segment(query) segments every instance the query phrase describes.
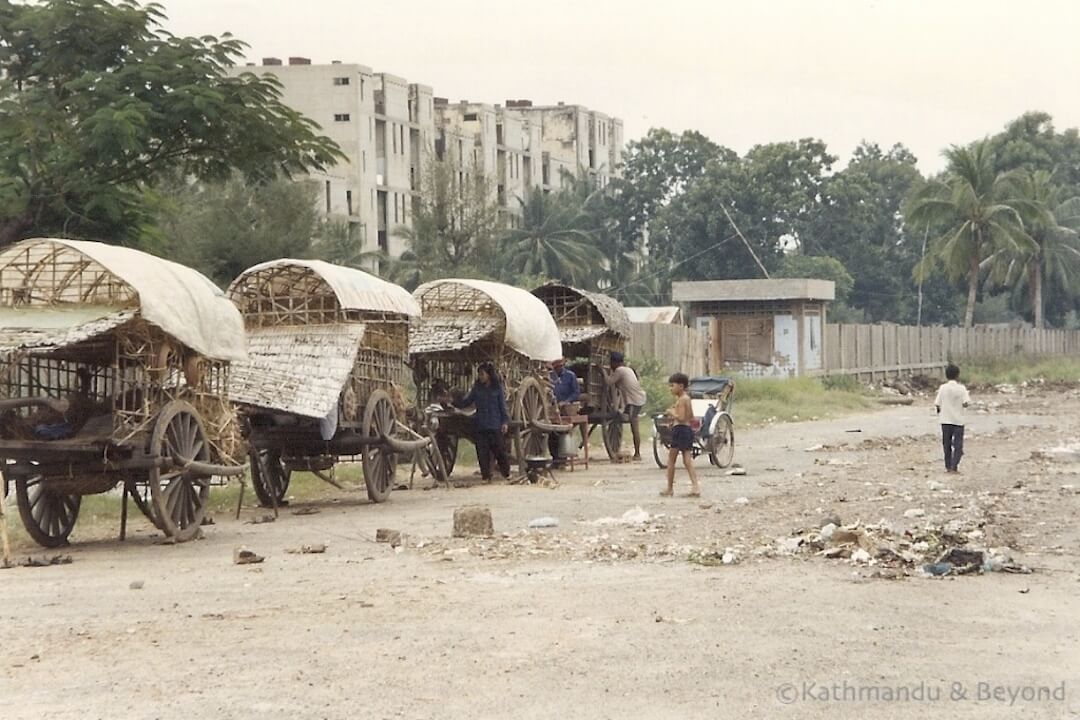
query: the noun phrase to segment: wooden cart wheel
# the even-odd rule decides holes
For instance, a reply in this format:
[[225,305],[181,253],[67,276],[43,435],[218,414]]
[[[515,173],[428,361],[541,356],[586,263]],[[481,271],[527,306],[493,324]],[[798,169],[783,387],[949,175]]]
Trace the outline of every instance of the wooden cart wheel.
[[182,470],[183,459],[211,462],[211,452],[203,424],[196,410],[185,401],[173,400],[158,415],[151,437],[150,452],[166,460],[164,467],[150,469],[149,480],[153,508],[152,518],[164,533],[179,543],[195,538],[205,515],[210,490],[209,477],[193,475]]
[[154,503],[149,483],[143,479],[138,480],[128,479],[126,482],[129,498],[133,501],[137,509],[156,527],[161,528],[160,523],[156,516]]
[[[365,448],[362,457],[362,466],[369,499],[376,504],[388,499],[393,488],[396,476],[396,454],[383,442],[374,442]],[[370,395],[365,409],[361,432],[365,437],[377,439],[394,435],[396,419],[392,400],[389,394],[382,390],[376,390]]]
[[709,440],[709,460],[715,467],[726,468],[733,462],[735,447],[735,440],[732,419],[727,415],[722,413],[717,420],[716,428]]
[[449,472],[446,465],[445,458],[441,448],[438,443],[438,435],[429,435],[431,442],[422,452],[427,466],[426,470],[431,474],[436,484],[441,483],[449,485]]
[[548,455],[547,436],[545,432],[535,429],[532,425],[533,421],[550,422],[548,415],[548,404],[545,400],[544,389],[535,377],[526,377],[518,388],[513,415],[518,424],[516,448],[518,453],[519,467],[523,471],[527,466],[527,459],[531,457],[541,457]]
[[47,483],[41,475],[27,477],[16,477],[15,482],[17,503],[20,515],[27,532],[35,542],[45,547],[54,548],[66,545],[77,519],[81,503],[81,496],[61,494],[49,488]]
[[447,478],[452,474],[455,466],[458,454],[459,442],[459,438],[456,434],[445,433],[440,431],[435,434],[435,441],[438,446],[442,464]]
[[282,461],[280,451],[264,449],[260,450],[253,449],[250,454],[250,461],[252,486],[262,507],[279,507],[287,504],[286,497],[291,478],[291,472]]
[[605,448],[611,461],[617,461],[622,442],[624,425],[622,415],[623,408],[620,399],[620,395],[617,389],[606,382],[607,373],[605,371],[600,400],[600,410],[603,415],[608,416],[603,422],[603,431],[602,435]]

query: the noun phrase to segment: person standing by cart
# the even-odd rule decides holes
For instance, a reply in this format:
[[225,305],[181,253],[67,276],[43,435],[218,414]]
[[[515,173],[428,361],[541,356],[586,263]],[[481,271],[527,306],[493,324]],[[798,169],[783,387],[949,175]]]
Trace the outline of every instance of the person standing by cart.
[[[565,360],[561,358],[552,362],[551,367],[550,380],[554,397],[560,416],[568,415],[565,406],[577,402],[580,396],[580,389],[577,376],[573,371],[565,367]],[[555,467],[560,467],[564,462],[560,452],[560,435],[556,433],[549,433],[548,439],[549,449]]]
[[633,461],[641,461],[641,442],[639,424],[639,416],[647,401],[647,395],[641,384],[636,371],[626,365],[623,352],[616,351],[611,353],[610,364],[611,372],[607,377],[607,383],[619,392],[625,405],[625,411],[628,416],[632,434],[634,447]]
[[457,408],[475,407],[475,414],[473,419],[476,451],[482,479],[489,482],[492,478],[491,460],[494,456],[500,472],[504,478],[510,478],[510,463],[505,444],[505,438],[509,425],[509,416],[503,385],[493,364],[487,361],[478,366],[477,380],[468,394],[463,398],[451,402]]

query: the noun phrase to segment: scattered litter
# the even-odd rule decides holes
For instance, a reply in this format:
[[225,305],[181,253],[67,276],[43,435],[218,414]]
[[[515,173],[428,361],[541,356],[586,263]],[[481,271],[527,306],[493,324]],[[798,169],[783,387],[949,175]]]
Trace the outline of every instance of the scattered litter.
[[864,549],[860,548],[852,552],[851,557],[852,562],[863,564],[869,563],[872,559],[871,554]]
[[558,518],[552,517],[541,517],[532,520],[528,523],[528,527],[532,529],[549,528],[557,527],[559,524]]
[[932,576],[945,576],[950,574],[954,567],[949,563],[933,563],[924,565],[922,569],[926,573]]
[[919,518],[924,517],[926,513],[923,509],[917,508],[913,508],[905,511],[903,514],[905,518]]
[[265,558],[243,547],[238,546],[234,548],[233,559],[234,564],[238,565],[257,564],[262,563]]
[[639,506],[626,511],[620,518],[608,517],[600,518],[589,523],[593,525],[642,525],[649,522],[652,518],[648,512],[644,510]]
[[327,546],[324,544],[314,544],[312,545],[303,545],[298,548],[290,548],[285,550],[286,553],[291,554],[322,554],[326,552]]
[[660,615],[656,615],[654,619],[656,623],[686,624],[692,621],[690,619],[672,618],[666,618]]
[[820,535],[821,539],[825,541],[829,541],[833,536],[836,530],[838,529],[836,524],[830,522],[826,525],[821,528]]
[[71,555],[57,555],[53,556],[29,557],[26,560],[18,563],[24,567],[46,567],[50,566],[71,564],[73,561]]
[[1060,463],[1080,463],[1080,447],[1074,445],[1072,446],[1063,446],[1036,450],[1031,452],[1031,459]]
[[817,452],[822,450],[826,447],[821,444],[815,444],[815,445],[805,448],[805,452]]
[[734,500],[734,505],[748,505],[750,501],[747,497],[740,497]]
[[321,512],[320,508],[312,507],[303,507],[293,511],[292,514],[298,516],[303,516],[317,514]]
[[272,515],[267,514],[255,517],[248,521],[244,524],[252,524],[254,525],[271,523],[275,522],[276,518]]
[[746,476],[747,472],[745,468],[741,466],[735,466],[726,472],[726,476]]
[[143,589],[144,585],[144,581],[140,580],[132,581],[129,586],[129,589],[134,590],[139,590]]

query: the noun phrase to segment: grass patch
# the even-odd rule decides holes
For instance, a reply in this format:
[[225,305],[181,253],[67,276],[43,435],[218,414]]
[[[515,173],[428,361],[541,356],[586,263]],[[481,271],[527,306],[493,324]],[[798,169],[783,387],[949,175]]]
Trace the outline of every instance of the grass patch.
[[837,417],[878,407],[860,384],[838,383],[830,387],[817,378],[754,378],[750,379],[737,379],[732,413],[737,425],[757,425],[772,421],[781,422]]
[[1023,382],[1040,379],[1048,382],[1069,383],[1080,383],[1080,360],[1066,356],[1036,358],[1026,357],[989,358],[959,363],[962,382],[978,385],[1019,384]]

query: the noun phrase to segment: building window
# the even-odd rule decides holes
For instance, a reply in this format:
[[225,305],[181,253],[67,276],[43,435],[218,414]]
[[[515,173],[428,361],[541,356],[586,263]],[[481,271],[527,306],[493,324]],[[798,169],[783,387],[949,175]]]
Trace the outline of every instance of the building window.
[[405,125],[399,126],[401,151],[404,156],[406,153],[405,132]]
[[347,211],[348,215],[353,216],[353,195],[351,190],[346,190],[346,199]]
[[366,151],[362,151],[362,171],[366,173]]
[[362,102],[365,98],[365,82],[363,78],[361,78],[360,85],[360,93]]
[[394,124],[390,122],[389,127],[392,138],[393,155],[398,153],[398,135],[395,128]]
[[350,85],[350,77],[334,77],[333,80],[333,86],[346,86]]
[[335,114],[334,117],[335,122],[350,122],[351,118],[350,114],[345,113],[343,114]]
[[399,222],[399,208],[398,201],[397,197],[398,197],[396,193],[392,193],[393,197],[394,211],[394,222],[397,223]]
[[476,113],[466,113],[464,116],[464,122],[471,122],[475,121],[479,118]]

